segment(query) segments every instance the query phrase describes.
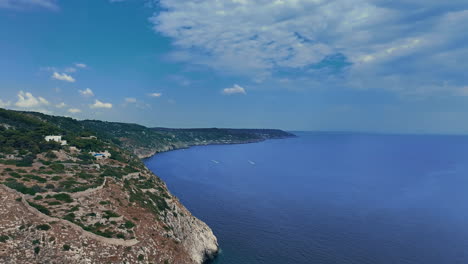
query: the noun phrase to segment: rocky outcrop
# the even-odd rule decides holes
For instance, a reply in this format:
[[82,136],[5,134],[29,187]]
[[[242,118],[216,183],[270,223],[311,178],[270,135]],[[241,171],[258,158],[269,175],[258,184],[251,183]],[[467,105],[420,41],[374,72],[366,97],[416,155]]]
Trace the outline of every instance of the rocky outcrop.
[[[149,199],[141,204],[132,201],[131,192],[121,180],[106,177],[106,181],[99,187],[72,194],[74,200],[68,207],[79,206],[79,210],[74,212],[77,218],[82,218],[92,212],[97,213],[96,223],[119,221],[123,219],[131,219],[136,225],[132,229],[134,237],[127,239],[110,238],[101,236],[84,229],[87,224],[83,221],[73,222],[63,219],[58,215],[54,215],[54,211],[62,209],[51,209],[52,215],[46,215],[30,205],[28,201],[40,202],[33,199],[31,195],[23,194],[0,184],[0,233],[6,241],[0,242],[0,263],[149,263],[200,264],[215,257],[218,251],[218,245],[217,240],[212,231],[205,223],[195,217],[180,203],[178,199],[169,193],[165,184],[161,182],[153,188],[140,190],[147,193],[162,194],[166,196],[167,209],[161,211],[156,215],[142,205],[153,202]],[[113,210],[120,216],[106,219],[99,218],[100,211]],[[139,174],[148,177],[159,179],[145,168]],[[42,224],[48,226],[45,231],[39,228]],[[125,179],[136,180],[132,176]],[[47,195],[55,195],[50,191]],[[67,251],[66,247],[72,248]],[[136,173],[129,175],[136,176]]]
[[208,225],[192,215],[179,201],[174,199],[169,202],[173,209],[173,214],[167,216],[167,222],[172,230],[171,234],[177,241],[181,241],[182,245],[184,246],[191,257],[196,263],[202,263],[215,257],[218,253],[219,248],[217,239]]

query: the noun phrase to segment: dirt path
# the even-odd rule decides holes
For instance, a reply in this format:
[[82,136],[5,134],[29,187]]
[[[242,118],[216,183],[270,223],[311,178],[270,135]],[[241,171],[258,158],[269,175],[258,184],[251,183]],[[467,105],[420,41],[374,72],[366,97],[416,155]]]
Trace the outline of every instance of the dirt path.
[[72,228],[79,232],[83,235],[90,238],[107,244],[121,246],[133,246],[139,243],[139,241],[135,239],[130,240],[126,240],[113,238],[106,238],[84,230],[79,226],[68,221],[58,218],[48,216],[40,212],[35,208],[30,206],[26,200],[24,195],[18,192],[3,185],[0,185],[0,192],[3,191],[15,194],[20,196],[22,204],[27,208],[27,210],[34,214],[40,218],[48,222],[59,222]]

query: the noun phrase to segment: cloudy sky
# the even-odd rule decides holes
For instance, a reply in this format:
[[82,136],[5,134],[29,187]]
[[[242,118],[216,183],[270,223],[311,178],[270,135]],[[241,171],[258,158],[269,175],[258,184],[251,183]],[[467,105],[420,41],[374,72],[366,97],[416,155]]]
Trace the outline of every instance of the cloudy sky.
[[150,126],[188,127],[266,127],[293,130],[332,130],[415,133],[468,133],[468,8],[468,0],[237,0],[85,0],[75,1],[53,0],[0,0],[0,107],[71,116],[80,119],[98,119],[139,123]]

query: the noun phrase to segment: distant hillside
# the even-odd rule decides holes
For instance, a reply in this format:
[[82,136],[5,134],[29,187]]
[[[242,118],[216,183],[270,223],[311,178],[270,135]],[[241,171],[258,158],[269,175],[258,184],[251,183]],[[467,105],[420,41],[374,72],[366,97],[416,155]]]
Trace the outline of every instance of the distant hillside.
[[[212,144],[225,144],[255,142],[271,138],[289,137],[294,135],[278,130],[228,129],[183,129],[149,128],[140,125],[90,120],[80,121],[65,117],[52,116],[33,112],[22,112],[0,109],[0,198],[0,263],[200,263],[216,255],[218,251],[217,239],[207,225],[193,216],[169,191],[164,182],[146,168],[140,159],[158,152],[195,145]],[[44,140],[46,136],[56,136],[57,142]]]
[[97,136],[102,139],[112,142],[132,152],[140,158],[144,158],[154,155],[155,153],[197,145],[249,143],[278,138],[293,137],[293,134],[281,130],[269,129],[240,129],[210,128],[188,129],[156,128],[149,128],[141,125],[135,124],[90,120],[78,121],[71,118],[46,115],[39,113],[30,112],[29,114],[40,118],[56,125],[61,128],[83,134],[92,134]]

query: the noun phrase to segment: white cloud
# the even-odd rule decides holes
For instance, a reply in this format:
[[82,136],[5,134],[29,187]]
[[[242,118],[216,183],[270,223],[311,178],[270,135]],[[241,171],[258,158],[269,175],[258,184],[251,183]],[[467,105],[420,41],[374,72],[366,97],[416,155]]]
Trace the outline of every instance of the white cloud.
[[62,102],[56,105],[54,105],[58,108],[63,108],[67,106],[64,102]]
[[155,31],[171,38],[177,50],[168,57],[172,59],[210,67],[225,73],[245,75],[263,82],[279,72],[291,72],[305,76],[325,87],[330,88],[328,77],[334,73],[309,75],[310,71],[320,72],[311,66],[321,65],[331,56],[341,53],[348,63],[342,73],[339,85],[368,89],[381,88],[394,91],[406,89],[418,90],[427,87],[441,86],[446,79],[456,82],[453,86],[460,86],[467,82],[464,69],[468,67],[468,52],[466,28],[468,21],[468,2],[464,0],[443,1],[437,0],[388,1],[384,0],[239,0],[222,1],[206,0],[160,0],[156,1],[162,10],[151,17]]
[[86,97],[90,97],[94,96],[94,95],[93,91],[89,88],[88,88],[84,90],[79,90],[79,92],[82,96]]
[[29,8],[36,7],[44,8],[52,10],[58,10],[59,8],[57,4],[56,5],[56,0],[0,0],[0,8],[19,9],[25,9]]
[[10,106],[11,104],[11,102],[9,101],[2,101],[0,98],[0,108],[5,108]]
[[230,88],[227,88],[223,89],[222,93],[226,95],[241,94],[246,94],[246,92],[244,88],[236,84],[234,84],[234,86]]
[[83,63],[75,63],[75,66],[79,68],[87,68],[87,65]]
[[41,106],[49,105],[50,104],[45,98],[41,97],[34,97],[31,93],[27,92],[20,91],[17,96],[18,96],[18,100],[15,104],[15,106],[25,108],[33,108]]
[[160,97],[162,96],[162,93],[152,93],[148,95],[151,97],[157,97],[155,98]]
[[75,82],[75,79],[71,76],[67,74],[63,73],[61,74],[57,72],[54,72],[52,76],[50,76],[54,79],[68,82]]
[[[334,0],[328,1],[320,0],[268,1],[262,0],[240,1],[221,1],[203,0],[197,1],[175,0],[161,0],[160,4],[164,10],[151,18],[156,31],[174,39],[175,45],[186,50],[200,49],[211,57],[205,59],[196,57],[190,53],[190,57],[216,67],[244,69],[246,72],[254,70],[258,71],[269,70],[277,67],[294,68],[299,68],[319,62],[328,55],[333,54],[349,46],[342,45],[351,38],[355,38],[354,43],[369,41],[369,36],[365,35],[369,25],[377,25],[381,23],[384,17],[392,20],[394,15],[391,10],[379,7],[366,0]],[[358,36],[351,35],[356,32]]]
[[76,68],[72,67],[68,67],[67,69],[66,67],[64,71],[70,73],[76,72],[78,70]]
[[91,107],[89,108],[94,108],[92,109],[99,108],[105,108],[109,109],[113,107],[114,106],[110,103],[105,103],[100,101],[96,99],[94,104],[89,106]]
[[137,99],[135,98],[125,98],[125,102],[128,103],[136,103],[137,101]]
[[79,109],[75,108],[72,108],[68,109],[68,112],[73,113],[79,113],[83,112]]
[[42,97],[38,97],[39,103],[43,105],[49,105],[50,104],[46,99]]

